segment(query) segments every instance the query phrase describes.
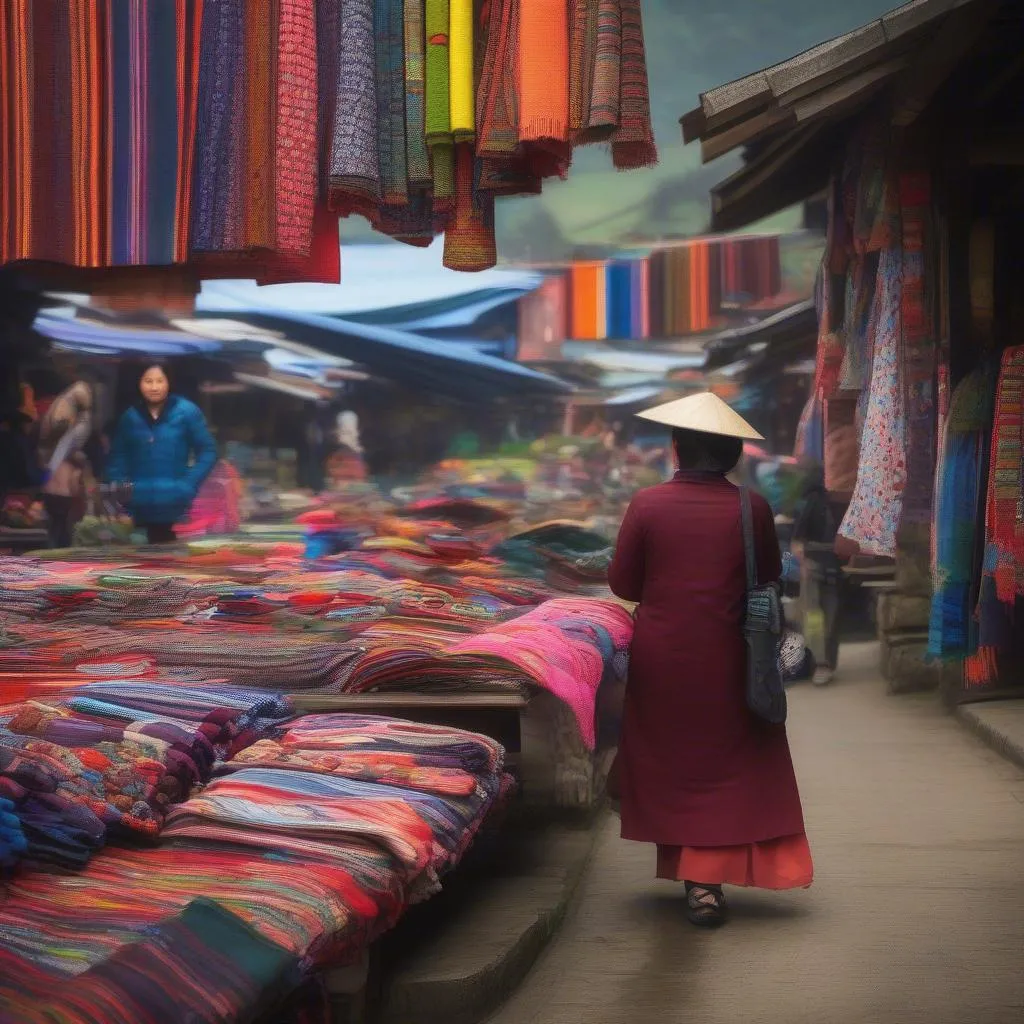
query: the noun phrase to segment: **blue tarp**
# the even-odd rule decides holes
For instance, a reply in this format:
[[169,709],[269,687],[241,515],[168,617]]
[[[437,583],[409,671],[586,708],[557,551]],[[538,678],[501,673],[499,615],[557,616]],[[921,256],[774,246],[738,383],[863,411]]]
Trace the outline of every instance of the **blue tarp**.
[[251,308],[233,310],[232,317],[258,326],[282,332],[291,340],[358,363],[372,374],[445,396],[473,401],[538,394],[563,394],[574,390],[565,382],[516,363],[478,352],[470,345],[426,339],[411,333],[374,325],[354,323],[332,317]]

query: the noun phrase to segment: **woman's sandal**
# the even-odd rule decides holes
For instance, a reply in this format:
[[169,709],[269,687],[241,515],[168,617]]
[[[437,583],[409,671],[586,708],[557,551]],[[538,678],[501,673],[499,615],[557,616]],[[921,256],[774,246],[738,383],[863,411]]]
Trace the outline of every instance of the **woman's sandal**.
[[721,926],[725,921],[727,908],[725,899],[721,889],[699,885],[692,885],[687,888],[687,917],[694,926],[711,928]]

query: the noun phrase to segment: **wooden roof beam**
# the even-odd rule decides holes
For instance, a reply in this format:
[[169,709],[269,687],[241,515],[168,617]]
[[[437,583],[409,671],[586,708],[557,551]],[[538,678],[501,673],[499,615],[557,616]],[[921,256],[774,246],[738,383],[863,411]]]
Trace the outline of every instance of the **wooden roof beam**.
[[1000,5],[999,0],[979,0],[973,3],[961,5],[949,13],[934,38],[915,59],[896,85],[890,122],[897,127],[909,127],[923,114],[936,94],[969,52],[982,38]]

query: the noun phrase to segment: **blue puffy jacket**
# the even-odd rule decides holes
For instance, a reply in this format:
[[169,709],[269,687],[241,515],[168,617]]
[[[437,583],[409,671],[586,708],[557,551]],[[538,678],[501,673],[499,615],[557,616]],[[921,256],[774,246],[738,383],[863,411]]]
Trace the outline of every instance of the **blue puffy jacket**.
[[154,420],[145,407],[132,407],[125,412],[119,422],[107,466],[107,476],[110,483],[132,485],[129,509],[137,523],[148,525],[174,524],[184,518],[204,481],[216,464],[217,450],[200,409],[187,399],[172,395],[168,399],[159,417]]

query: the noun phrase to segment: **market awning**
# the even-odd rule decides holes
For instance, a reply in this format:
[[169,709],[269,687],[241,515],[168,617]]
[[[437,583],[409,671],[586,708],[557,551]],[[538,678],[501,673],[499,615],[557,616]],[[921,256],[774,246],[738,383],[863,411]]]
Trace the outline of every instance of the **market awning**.
[[768,348],[784,349],[789,353],[791,345],[806,341],[813,348],[817,333],[817,313],[813,300],[806,300],[756,322],[728,329],[710,338],[707,343],[707,368],[712,369],[723,366],[754,346],[764,342]]
[[331,317],[252,308],[246,311],[234,310],[234,317],[259,327],[280,331],[293,340],[321,351],[355,361],[374,375],[459,400],[476,401],[544,394],[555,395],[570,393],[573,387],[560,380],[518,364],[474,351],[471,346],[424,339],[414,334],[380,326],[354,323]]
[[221,352],[224,347],[220,341],[180,331],[119,326],[110,322],[78,318],[45,312],[36,317],[32,327],[36,332],[50,339],[60,349],[84,354],[110,356],[135,354],[153,357],[167,357],[193,355],[209,355]]
[[837,146],[845,139],[851,119],[866,110],[885,90],[892,94],[891,121],[898,127],[912,123],[980,35],[999,6],[999,0],[912,0],[862,27],[824,43],[788,60],[702,94],[699,107],[681,118],[685,142],[699,140],[706,163],[740,147],[747,147],[745,166],[712,190],[712,222],[715,230],[730,230],[774,214],[826,188]]

